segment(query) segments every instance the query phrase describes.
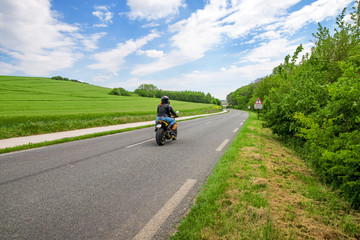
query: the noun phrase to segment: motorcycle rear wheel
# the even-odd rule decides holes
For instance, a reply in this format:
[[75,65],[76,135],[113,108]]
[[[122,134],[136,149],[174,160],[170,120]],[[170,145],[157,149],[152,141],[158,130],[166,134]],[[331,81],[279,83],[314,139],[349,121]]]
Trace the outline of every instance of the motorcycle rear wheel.
[[176,128],[174,131],[174,133],[175,133],[173,137],[172,138],[173,142],[174,141],[177,139],[178,133]]
[[156,141],[159,146],[160,146],[164,145],[166,140],[166,136],[164,135],[166,135],[165,131],[161,128],[159,128],[156,132]]

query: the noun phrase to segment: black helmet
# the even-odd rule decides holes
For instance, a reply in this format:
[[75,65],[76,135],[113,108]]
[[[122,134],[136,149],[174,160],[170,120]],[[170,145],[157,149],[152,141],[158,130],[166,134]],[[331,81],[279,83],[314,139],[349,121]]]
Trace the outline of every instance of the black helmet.
[[161,98],[161,102],[167,104],[169,103],[169,97],[168,96],[164,96],[162,97]]

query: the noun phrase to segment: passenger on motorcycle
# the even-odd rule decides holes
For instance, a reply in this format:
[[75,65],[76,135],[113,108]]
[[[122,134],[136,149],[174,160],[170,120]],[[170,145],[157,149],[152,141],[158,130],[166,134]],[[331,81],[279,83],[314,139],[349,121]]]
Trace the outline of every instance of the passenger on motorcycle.
[[171,115],[173,115],[176,117],[178,117],[174,110],[173,109],[170,105],[169,97],[165,96],[164,95],[161,99],[161,103],[158,105],[157,110],[157,117],[155,121],[155,125],[157,121],[157,120],[161,120],[165,121],[169,123],[169,128],[173,131],[176,129],[177,125],[177,124],[174,118],[171,118]]

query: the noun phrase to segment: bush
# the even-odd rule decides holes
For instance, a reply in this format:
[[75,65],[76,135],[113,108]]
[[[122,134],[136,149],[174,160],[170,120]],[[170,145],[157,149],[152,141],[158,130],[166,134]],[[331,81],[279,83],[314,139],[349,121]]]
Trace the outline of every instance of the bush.
[[126,91],[124,88],[118,87],[120,88],[113,88],[109,94],[112,95],[125,96],[129,96],[131,95],[130,92]]
[[153,97],[150,93],[142,89],[137,89],[133,92],[136,94],[142,97]]
[[[351,15],[353,21],[349,23],[344,22],[345,9],[337,19],[337,28],[331,36],[329,29],[319,26],[317,33],[313,34],[316,40],[311,54],[305,54],[300,63],[296,64],[298,56],[302,49],[301,44],[297,49],[292,57],[289,55],[285,57],[284,63],[275,68],[272,74],[264,78],[253,86],[253,95],[249,100],[253,103],[258,96],[263,100],[263,113],[265,125],[272,129],[274,133],[292,142],[300,143],[301,152],[305,158],[326,182],[340,189],[344,195],[356,208],[360,208],[360,29],[360,12],[359,1],[356,1],[356,7]],[[237,106],[241,106],[238,101],[250,98],[245,94],[250,92],[251,86],[231,94],[228,100],[233,101]]]
[[67,81],[75,82],[80,83],[87,84],[89,83],[82,82],[78,80],[66,78],[64,78],[60,76],[55,76],[50,79],[58,80]]

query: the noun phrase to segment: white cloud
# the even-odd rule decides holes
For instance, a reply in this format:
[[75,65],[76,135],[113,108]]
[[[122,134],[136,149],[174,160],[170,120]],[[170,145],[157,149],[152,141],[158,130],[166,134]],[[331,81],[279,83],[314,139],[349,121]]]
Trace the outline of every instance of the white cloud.
[[115,81],[106,85],[106,87],[111,88],[121,87],[127,90],[133,91],[137,88],[142,84],[149,84],[149,81],[140,79],[138,78],[132,78],[125,80],[121,80]]
[[277,22],[283,16],[286,14],[286,10],[300,1],[301,0],[279,0],[275,1],[257,0],[250,0],[246,1],[240,1],[236,4],[232,6],[233,11],[226,17],[221,21],[224,25],[224,32],[228,37],[233,38],[238,38],[245,35],[250,33],[250,32]]
[[152,28],[160,26],[160,24],[156,22],[150,22],[141,26],[143,27],[141,28]]
[[140,19],[153,20],[161,19],[167,17],[172,16],[177,14],[180,7],[185,7],[184,0],[128,0],[127,5],[131,8],[131,12],[128,14],[131,19],[134,20],[138,18]]
[[153,50],[145,50],[147,51],[142,50],[138,50],[137,53],[138,55],[142,55],[144,54],[148,56],[148,57],[155,58],[160,58],[164,56],[164,52],[163,51]]
[[52,71],[64,68],[71,66],[80,55],[73,52],[77,44],[72,35],[78,31],[78,27],[63,23],[54,18],[50,8],[50,2],[47,0],[20,0],[18,1],[6,0],[0,2],[0,46],[7,55],[13,58],[14,67],[6,66],[10,69],[21,71],[28,74],[37,75],[45,75]]
[[92,78],[92,81],[100,83],[104,83],[105,82],[108,80],[112,79],[113,75],[110,74],[110,75],[99,74]]
[[4,62],[0,62],[0,75],[9,75],[16,71],[16,67],[10,64]]
[[216,20],[225,16],[228,12],[226,9],[222,10],[212,5],[207,5],[204,10],[200,10],[193,14],[189,19],[181,21],[171,26],[170,27],[170,31],[176,34],[171,38],[173,50],[164,57],[153,63],[135,66],[135,67],[131,74],[138,75],[145,75],[154,72],[164,70],[169,68],[196,60],[204,56],[205,52],[221,40],[220,24]]
[[187,74],[184,74],[179,78],[170,79],[168,82],[169,85],[176,89],[189,90],[190,85],[194,91],[211,92],[211,94],[220,99],[226,99],[226,95],[240,87],[248,84],[258,78],[263,77],[271,73],[274,66],[279,64],[284,60],[279,58],[273,61],[268,62],[264,63],[258,63],[250,64],[245,66],[237,67],[233,65],[227,68],[223,68],[218,71],[206,71],[198,72],[198,71]]
[[82,44],[85,48],[86,51],[92,51],[97,49],[98,47],[98,41],[108,33],[105,32],[99,32],[101,33],[97,33],[90,35],[82,35],[80,34],[76,35],[77,38]]
[[108,25],[104,23],[99,23],[101,24],[94,24],[93,27],[108,27]]
[[34,0],[24,0],[16,1],[6,0],[0,2],[0,32],[1,36],[0,41],[1,46],[7,49],[12,49],[16,51],[34,51],[32,52],[40,51],[44,49],[65,48],[71,47],[75,44],[68,34],[78,31],[77,27],[62,23],[53,18],[50,9],[50,5],[49,1],[45,0],[38,1]]
[[268,62],[280,55],[284,56],[289,54],[288,50],[293,48],[297,43],[291,42],[289,32],[294,33],[304,26],[307,22],[320,21],[330,16],[333,17],[338,14],[340,10],[348,4],[352,0],[320,0],[297,11],[289,15],[287,9],[301,1],[299,0],[280,0],[276,1],[256,0],[240,1],[212,0],[204,8],[193,13],[189,18],[169,26],[169,31],[175,34],[171,37],[172,50],[163,57],[154,62],[135,66],[132,72],[135,75],[145,75],[197,60],[205,56],[207,52],[223,44],[228,39],[236,39],[253,35],[253,39],[247,42],[270,40],[268,43],[262,43],[260,47],[252,52],[246,59],[255,62]]
[[248,62],[261,63],[273,61],[275,59],[283,59],[286,55],[291,54],[294,52],[297,46],[297,41],[288,41],[288,40],[284,38],[279,38],[281,39],[275,39],[268,42],[265,42],[261,44],[258,48],[255,48],[242,59],[241,62]]
[[37,53],[16,54],[12,55],[21,62],[16,66],[18,69],[26,69],[26,73],[36,76],[34,75],[46,76],[50,72],[71,67],[75,62],[83,56],[80,54],[75,54],[69,50],[63,49],[55,50],[49,52]]
[[54,17],[59,15],[50,10],[51,5],[49,0],[19,0],[15,1],[9,0],[0,1],[0,50],[12,59],[6,65],[2,64],[7,70],[8,74],[16,72],[22,72],[26,74],[45,76],[54,71],[71,67],[78,60],[83,56],[82,51],[90,51],[97,48],[96,44],[99,38],[104,37],[104,32],[86,36],[79,33],[82,30],[77,26],[68,24],[61,22]]
[[140,65],[135,66],[131,74],[140,76],[155,72],[161,71],[169,68],[187,63],[192,61],[195,60],[194,56],[189,55],[185,55],[180,51],[173,51],[170,53],[165,55],[157,61],[153,63]]
[[[289,42],[279,39],[281,40],[270,42],[252,50],[249,54],[245,56],[240,66],[235,65],[231,65],[228,67],[223,67],[216,71],[194,71],[188,74],[183,74],[181,78],[170,80],[170,86],[186,89],[190,86],[196,86],[196,90],[206,92],[208,91],[218,98],[225,99],[227,95],[238,88],[248,84],[253,81],[259,78],[264,77],[272,73],[273,68],[284,62],[284,57],[288,54],[292,55],[297,46],[295,42]],[[309,52],[311,47],[312,43],[303,45],[304,49],[303,53]],[[258,59],[254,56],[264,56],[264,59],[260,58]],[[302,55],[301,53],[298,60],[301,60]],[[284,49],[280,49],[282,45]]]
[[102,22],[99,24],[94,24],[94,27],[107,27],[109,23],[112,23],[112,19],[114,15],[113,13],[109,11],[109,7],[107,6],[95,6],[95,11],[91,13],[98,18]]
[[153,32],[142,38],[135,40],[130,39],[124,43],[118,43],[116,48],[106,51],[94,54],[94,57],[97,63],[89,65],[90,68],[104,70],[116,76],[120,67],[124,62],[124,58],[129,55],[135,53],[150,41],[159,36],[159,34]]
[[297,11],[290,14],[283,23],[283,27],[282,28],[290,32],[294,32],[305,26],[307,24],[311,22],[317,23],[322,21],[328,17],[333,17],[339,14],[342,9],[354,0],[319,0],[309,5],[305,6],[301,9]]
[[163,58],[155,62],[149,64],[136,66],[132,72],[135,75],[145,75],[157,71],[163,70],[199,59],[205,56],[206,52],[214,48],[223,42],[226,37],[235,38],[248,33],[252,30],[260,25],[269,24],[275,21],[275,16],[299,0],[293,0],[291,1],[285,0],[270,4],[252,0],[239,2],[235,1],[230,2],[226,1],[212,1],[204,7],[205,8],[194,13],[188,18],[170,26],[169,30],[176,34],[171,38],[173,50]]

